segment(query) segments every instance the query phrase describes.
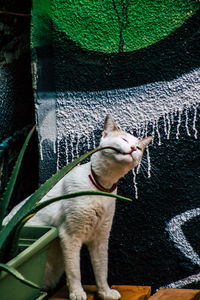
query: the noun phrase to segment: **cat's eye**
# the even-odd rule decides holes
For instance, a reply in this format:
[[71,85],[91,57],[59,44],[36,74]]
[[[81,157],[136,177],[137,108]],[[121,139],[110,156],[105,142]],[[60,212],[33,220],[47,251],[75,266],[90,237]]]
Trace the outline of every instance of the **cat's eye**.
[[142,151],[141,147],[137,146],[137,149],[141,151]]
[[126,142],[129,143],[125,138],[121,138]]

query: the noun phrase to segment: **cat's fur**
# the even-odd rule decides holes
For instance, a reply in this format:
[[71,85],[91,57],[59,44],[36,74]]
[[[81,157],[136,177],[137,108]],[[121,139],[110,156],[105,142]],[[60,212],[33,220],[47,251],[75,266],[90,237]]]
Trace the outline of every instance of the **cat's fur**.
[[[92,263],[99,295],[103,299],[120,299],[120,294],[115,290],[110,288],[107,283],[107,254],[109,235],[115,208],[115,198],[99,196],[81,196],[83,197],[60,201],[49,206],[37,213],[28,223],[34,225],[52,225],[57,227],[59,234],[60,244],[55,242],[49,254],[45,275],[44,287],[49,288],[54,287],[65,269],[67,277],[67,282],[70,296],[70,300],[85,300],[87,297],[81,285],[80,264],[80,250],[83,243],[87,245],[90,253]],[[133,136],[118,129],[110,115],[108,115],[105,120],[100,146],[111,146],[116,148],[119,152],[109,149],[103,150],[93,154],[89,163],[83,164],[75,168],[56,184],[52,189],[42,200],[65,194],[83,190],[97,190],[89,178],[89,174],[91,174],[91,165],[96,175],[99,183],[105,188],[109,188],[130,170],[136,167],[141,160],[144,149],[151,140],[151,136],[141,140]],[[8,221],[16,211],[24,203],[20,203],[10,214],[5,221]],[[117,192],[115,188],[114,194]]]

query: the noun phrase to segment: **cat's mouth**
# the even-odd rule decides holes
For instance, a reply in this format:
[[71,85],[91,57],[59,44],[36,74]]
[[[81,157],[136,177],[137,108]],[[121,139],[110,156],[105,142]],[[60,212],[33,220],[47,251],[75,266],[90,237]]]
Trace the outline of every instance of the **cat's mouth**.
[[131,149],[131,151],[127,152],[119,152],[123,155],[130,155],[132,158],[132,153],[136,151],[138,149],[136,147],[132,146]]
[[137,149],[137,147],[132,146],[130,151],[128,152],[123,152],[118,149],[117,149],[113,147],[108,147],[113,150],[119,154],[125,156],[129,156],[133,159],[132,153],[136,151]]

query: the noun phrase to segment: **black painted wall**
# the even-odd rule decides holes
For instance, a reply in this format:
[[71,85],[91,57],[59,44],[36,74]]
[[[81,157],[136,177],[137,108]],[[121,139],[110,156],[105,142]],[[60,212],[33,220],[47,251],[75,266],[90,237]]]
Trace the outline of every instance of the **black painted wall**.
[[[199,117],[200,111],[199,104],[200,52],[199,33],[200,15],[198,10],[178,28],[158,42],[134,51],[115,53],[103,53],[82,48],[80,43],[74,41],[58,27],[50,13],[43,20],[42,29],[46,32],[49,39],[45,39],[46,44],[39,43],[36,36],[39,31],[38,23],[33,26],[33,55],[33,61],[36,65],[35,82],[37,87],[35,101],[37,109],[37,120],[40,148],[40,181],[42,182],[59,168],[87,150],[95,147],[100,138],[104,118],[107,112],[112,113],[117,125],[140,136],[154,133],[154,143],[149,147],[150,153],[151,165],[145,163],[137,178],[138,199],[135,198],[135,189],[132,172],[120,181],[119,194],[133,198],[133,204],[117,201],[116,213],[110,238],[109,261],[109,280],[111,284],[120,284],[151,285],[154,290],[162,286],[181,287],[200,287],[200,249],[199,245],[200,233],[199,219],[200,215],[199,197],[200,189],[200,151],[199,136],[200,126]],[[83,254],[82,269],[84,283],[94,283],[91,267],[88,271],[88,257],[85,249]],[[151,178],[147,176],[149,166],[151,166]],[[49,28],[47,33],[43,28]],[[38,12],[34,16],[36,21]],[[51,31],[51,40],[48,36]]]

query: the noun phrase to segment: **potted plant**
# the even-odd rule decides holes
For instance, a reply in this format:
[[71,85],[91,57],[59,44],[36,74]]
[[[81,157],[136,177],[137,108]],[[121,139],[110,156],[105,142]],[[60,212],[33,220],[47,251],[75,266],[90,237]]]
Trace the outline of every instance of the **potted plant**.
[[12,299],[19,300],[27,300],[32,299],[38,295],[43,279],[49,244],[57,237],[57,232],[55,228],[47,227],[24,227],[27,221],[36,213],[41,209],[54,202],[63,199],[72,198],[84,195],[104,195],[131,201],[130,199],[109,193],[93,191],[84,191],[60,196],[43,202],[39,202],[44,196],[64,176],[69,172],[78,164],[92,154],[105,148],[95,149],[83,155],[60,170],[50,178],[34,192],[13,217],[5,226],[2,225],[13,190],[23,157],[27,146],[35,127],[32,128],[26,139],[19,154],[10,179],[6,189],[0,202],[0,283],[0,288],[1,300],[8,300]]

